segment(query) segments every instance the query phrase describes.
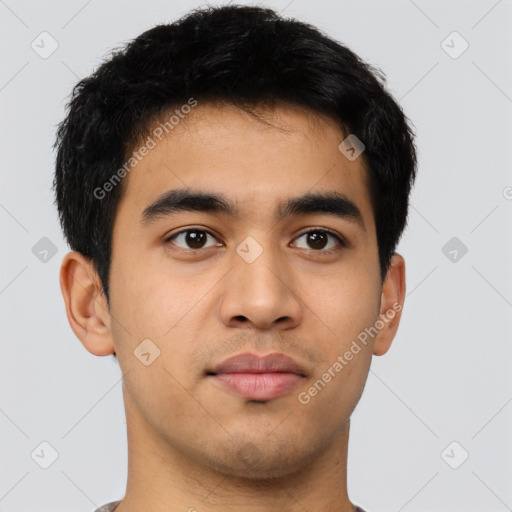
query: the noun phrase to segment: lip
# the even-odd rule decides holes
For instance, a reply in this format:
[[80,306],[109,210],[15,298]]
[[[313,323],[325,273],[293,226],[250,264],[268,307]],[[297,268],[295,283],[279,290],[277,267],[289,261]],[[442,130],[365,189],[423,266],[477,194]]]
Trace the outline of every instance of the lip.
[[306,376],[304,369],[290,357],[280,353],[273,353],[263,356],[251,353],[245,353],[228,358],[207,374],[212,380],[222,387],[236,394],[252,400],[267,401],[284,395],[297,386]]

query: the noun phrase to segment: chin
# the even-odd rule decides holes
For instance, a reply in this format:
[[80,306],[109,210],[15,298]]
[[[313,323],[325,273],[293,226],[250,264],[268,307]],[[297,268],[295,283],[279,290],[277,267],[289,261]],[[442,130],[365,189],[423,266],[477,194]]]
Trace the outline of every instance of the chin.
[[212,456],[207,456],[208,464],[215,470],[227,476],[248,480],[261,481],[281,478],[290,476],[299,471],[314,457],[314,453],[306,453],[296,450],[300,443],[293,444],[290,439],[278,444],[252,442],[232,443],[230,447],[226,449],[224,458]]

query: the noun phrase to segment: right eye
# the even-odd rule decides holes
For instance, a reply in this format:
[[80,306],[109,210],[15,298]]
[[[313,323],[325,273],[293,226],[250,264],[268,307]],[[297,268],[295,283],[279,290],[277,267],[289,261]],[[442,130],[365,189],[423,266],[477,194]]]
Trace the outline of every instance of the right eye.
[[[205,244],[210,236],[214,240],[216,240],[212,234],[205,230],[194,228],[190,228],[185,230],[182,230],[164,239],[166,243],[171,243],[182,249],[190,251],[197,251],[201,249],[208,248]],[[211,245],[209,247],[220,246],[223,244],[218,243]]]

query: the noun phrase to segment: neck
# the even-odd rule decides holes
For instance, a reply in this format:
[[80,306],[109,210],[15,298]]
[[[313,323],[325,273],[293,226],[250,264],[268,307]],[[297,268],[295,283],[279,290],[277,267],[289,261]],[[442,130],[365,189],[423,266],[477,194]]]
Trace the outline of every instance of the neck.
[[284,512],[353,512],[353,506],[349,500],[347,492],[347,460],[349,429],[349,420],[340,430],[323,451],[305,465],[281,477],[261,479],[242,478],[222,473],[185,453],[176,446],[172,446],[153,431],[141,418],[129,403],[125,401],[127,418],[128,456],[128,478],[126,494],[115,512],[134,512],[142,510],[153,512],[172,512],[181,510],[191,512],[269,512],[277,510]]

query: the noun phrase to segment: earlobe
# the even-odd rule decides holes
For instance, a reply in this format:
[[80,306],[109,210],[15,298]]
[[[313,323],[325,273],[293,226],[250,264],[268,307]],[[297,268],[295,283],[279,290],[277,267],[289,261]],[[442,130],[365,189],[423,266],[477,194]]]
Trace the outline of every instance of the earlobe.
[[383,355],[388,351],[395,336],[397,331],[405,298],[405,292],[406,288],[405,279],[405,262],[403,257],[396,253],[392,256],[390,266],[383,284],[382,289],[380,312],[378,324],[379,332],[374,341],[373,354],[378,356]]
[[115,351],[110,328],[110,317],[105,296],[102,291],[101,282],[94,267],[93,263],[79,252],[73,251],[64,256],[60,272],[60,285],[65,304],[68,321],[73,331],[88,351],[95,355],[110,355]]

